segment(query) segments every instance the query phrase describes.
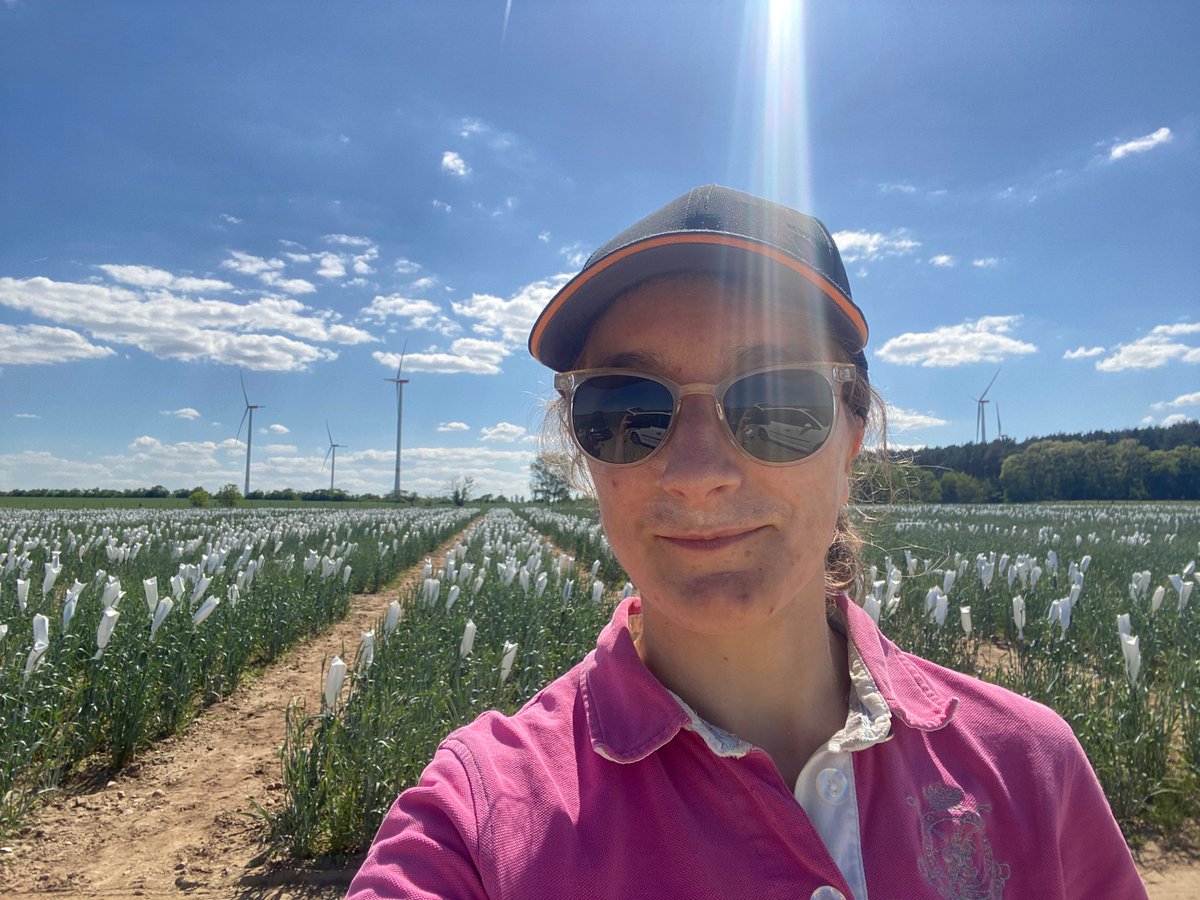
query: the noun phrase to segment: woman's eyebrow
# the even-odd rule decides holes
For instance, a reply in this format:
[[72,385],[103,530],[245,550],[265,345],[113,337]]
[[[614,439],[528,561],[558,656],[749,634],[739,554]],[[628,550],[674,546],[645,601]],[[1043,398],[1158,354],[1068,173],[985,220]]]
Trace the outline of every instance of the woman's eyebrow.
[[759,367],[766,364],[788,363],[809,361],[819,358],[819,354],[815,357],[809,347],[796,348],[767,345],[753,345],[740,348],[731,352],[727,357],[729,370],[735,372]]
[[643,351],[623,351],[601,359],[589,368],[623,368],[648,371],[654,371],[662,366],[662,360],[654,353]]

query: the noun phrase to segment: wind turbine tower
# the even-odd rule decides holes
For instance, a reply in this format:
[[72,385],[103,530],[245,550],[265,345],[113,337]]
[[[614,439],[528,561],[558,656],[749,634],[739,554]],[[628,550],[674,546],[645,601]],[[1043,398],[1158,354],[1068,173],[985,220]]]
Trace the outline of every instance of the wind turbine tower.
[[397,406],[396,423],[397,421],[394,481],[393,495],[398,502],[401,496],[401,449],[402,425],[403,385],[410,381],[401,377],[402,366],[407,344],[405,343],[395,377],[383,379],[395,383],[396,389]]
[[332,436],[328,421],[326,421],[327,433],[329,437],[329,447],[323,465],[323,469],[325,462],[331,462],[330,470],[331,472],[330,491],[334,491],[334,479],[336,467],[336,449],[345,446],[335,443]]
[[998,376],[1000,370],[998,369],[996,373],[980,396],[975,399],[977,403],[977,431],[976,438],[977,442],[987,444],[986,427],[986,403],[992,402],[986,399],[988,392]]
[[244,490],[244,496],[248,496],[250,491],[250,467],[253,425],[253,410],[266,407],[250,403],[244,382],[244,377],[239,375],[245,403],[245,409],[242,421],[239,425],[237,437],[240,438],[242,424],[246,424],[248,418],[249,422],[247,430],[247,445]]

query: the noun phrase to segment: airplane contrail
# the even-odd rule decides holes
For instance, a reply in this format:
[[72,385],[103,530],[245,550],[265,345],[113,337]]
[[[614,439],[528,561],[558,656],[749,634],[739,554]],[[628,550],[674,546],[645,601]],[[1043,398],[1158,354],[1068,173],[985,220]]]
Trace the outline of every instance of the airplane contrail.
[[512,0],[506,0],[506,5],[502,30],[502,43],[504,42],[506,35],[512,3]]

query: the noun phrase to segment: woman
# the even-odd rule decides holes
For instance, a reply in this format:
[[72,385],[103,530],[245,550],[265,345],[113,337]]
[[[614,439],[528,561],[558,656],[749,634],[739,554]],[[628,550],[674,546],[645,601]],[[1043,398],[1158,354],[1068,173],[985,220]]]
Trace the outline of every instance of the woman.
[[846,522],[851,470],[874,405],[867,375],[865,318],[853,301],[836,245],[820,222],[768,201],[712,186],[694,190],[628,229],[599,251],[546,307],[530,335],[531,353],[558,373],[559,409],[596,496],[607,537],[640,592],[620,605],[589,656],[510,718],[491,712],[446,739],[417,786],[405,792],[390,811],[350,892],[351,897],[644,897],[863,898],[1140,897],[1146,895],[1098,783],[1068,726],[1046,707],[899,651],[845,595],[857,572],[856,541]]

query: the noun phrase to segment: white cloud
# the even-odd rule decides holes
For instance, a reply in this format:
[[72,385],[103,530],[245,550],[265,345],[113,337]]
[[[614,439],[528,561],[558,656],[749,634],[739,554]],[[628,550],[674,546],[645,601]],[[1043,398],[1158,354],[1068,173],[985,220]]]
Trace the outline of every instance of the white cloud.
[[395,271],[400,274],[413,274],[423,269],[420,263],[401,257],[394,262],[393,266]]
[[202,416],[198,411],[190,407],[185,407],[174,410],[166,410],[162,411],[162,415],[172,416],[189,420],[193,420]]
[[[69,329],[32,324],[16,326],[0,324],[0,365],[30,365],[59,363],[75,360],[100,358],[115,355],[115,351],[110,348],[92,344],[79,334]],[[4,282],[12,279],[0,279],[0,292]],[[0,304],[5,301],[0,293]]]
[[352,247],[363,248],[367,248],[375,246],[373,241],[367,237],[336,233],[324,235],[323,238],[326,242]]
[[581,268],[590,256],[590,252],[581,244],[577,242],[561,247],[558,252],[564,257],[568,265],[573,269],[577,269]]
[[1101,371],[1117,372],[1130,369],[1159,368],[1174,360],[1195,364],[1200,363],[1200,347],[1180,342],[1177,337],[1200,334],[1200,323],[1178,323],[1171,325],[1156,325],[1148,334],[1128,344],[1119,345],[1116,351],[1110,356],[1097,362],[1095,367]]
[[444,151],[441,160],[441,170],[457,177],[464,177],[470,174],[471,170],[463,158],[457,153],[453,151]]
[[439,432],[450,432],[467,431],[471,429],[467,423],[456,421],[439,423],[436,430]]
[[351,259],[352,269],[356,275],[365,275],[372,274],[377,270],[369,264],[378,257],[378,249],[375,247],[370,247],[361,254],[353,255]]
[[550,238],[550,231],[541,231],[538,235],[538,240],[544,243],[548,243]]
[[[500,373],[499,363],[511,353],[510,349],[501,342],[464,338],[452,342],[447,352],[434,349],[424,352],[405,354],[404,359],[405,370],[441,373],[461,373],[494,375]],[[372,353],[372,357],[392,371],[400,364],[400,353],[376,351]]]
[[435,198],[432,203],[435,209],[439,209],[449,214],[452,210],[451,205]]
[[242,219],[226,213],[220,214],[220,218],[229,224],[237,225],[242,223]]
[[924,367],[950,367],[981,362],[999,362],[1009,356],[1036,353],[1036,346],[1010,337],[1009,333],[1022,317],[1014,316],[988,316],[956,325],[939,327],[930,332],[902,334],[887,341],[878,351],[878,356],[885,361],[905,365],[920,365]]
[[[131,345],[160,358],[188,361],[209,360],[260,370],[295,371],[305,369],[314,362],[336,358],[337,354],[313,343],[361,344],[377,340],[368,332],[339,322],[334,311],[313,309],[296,300],[268,295],[245,303],[177,296],[165,290],[139,291],[114,286],[54,281],[41,277],[20,280],[0,277],[0,304],[86,331],[96,340]],[[89,345],[78,334],[54,328],[57,358],[82,358],[109,355],[114,351]],[[0,340],[0,360],[11,342]]]
[[283,425],[278,423],[274,423],[267,427],[267,431],[277,434],[284,434],[289,433],[289,429]]
[[1126,142],[1116,144],[1111,147],[1109,153],[1109,159],[1113,161],[1121,159],[1129,155],[1143,153],[1172,140],[1173,135],[1170,129],[1166,127],[1161,127],[1149,134]]
[[952,255],[940,254],[932,257],[929,259],[930,264],[936,267],[954,267],[957,261]]
[[477,333],[489,336],[499,335],[506,343],[516,346],[525,342],[536,318],[551,298],[571,277],[568,273],[558,275],[525,285],[508,300],[485,294],[475,294],[467,301],[452,303],[452,309],[457,315],[476,320],[473,330]]
[[234,286],[228,282],[216,279],[185,277],[176,276],[167,271],[142,265],[116,265],[104,264],[96,267],[107,273],[113,280],[143,288],[159,288],[187,293],[211,292],[232,290]]
[[933,415],[909,410],[889,404],[887,410],[887,422],[889,430],[902,431],[947,425],[947,420]]
[[316,273],[319,276],[332,279],[344,277],[346,273],[346,269],[344,264],[339,256],[335,254],[325,254],[320,257],[320,266]]
[[398,294],[388,296],[376,295],[369,306],[362,309],[362,313],[366,318],[382,319],[398,317],[413,319],[424,319],[439,314],[441,309],[437,304],[429,300],[421,298],[408,298]]
[[897,193],[912,194],[918,191],[916,187],[908,183],[880,183],[879,188],[882,193]]
[[376,295],[369,306],[362,309],[363,318],[385,321],[389,319],[406,319],[408,328],[429,330],[451,338],[462,331],[460,325],[445,315],[438,304],[426,299],[405,297],[399,294],[395,294],[388,296]]
[[468,117],[462,119],[456,127],[456,131],[459,137],[465,140],[474,140],[483,138],[490,149],[498,153],[503,153],[521,150],[519,139],[513,134],[498,130],[479,118]]
[[266,284],[292,294],[314,293],[317,289],[315,285],[305,279],[293,278],[283,278],[275,272],[268,271],[261,274],[260,279]]
[[20,419],[39,419],[42,417],[38,414],[30,413],[16,413],[13,417]]
[[921,246],[920,242],[910,238],[905,230],[901,229],[887,235],[877,232],[853,231],[840,231],[832,234],[845,262],[854,262],[860,260],[872,261],[883,258],[908,255]]
[[526,435],[526,428],[507,422],[500,422],[493,426],[485,426],[480,429],[481,441],[500,442],[514,442]]
[[972,260],[972,266],[979,268],[993,268],[999,265],[1000,261],[997,257],[986,257],[984,258],[977,258]]
[[488,128],[481,120],[473,118],[465,118],[461,120],[458,132],[461,138],[468,139],[476,135],[482,134],[487,132]]
[[1063,353],[1063,359],[1072,360],[1095,357],[1101,355],[1105,352],[1103,347],[1096,347],[1088,348],[1082,345],[1074,350],[1069,350]]
[[1181,395],[1170,401],[1153,403],[1153,408],[1158,409],[1200,406],[1200,391]]
[[1165,417],[1162,422],[1162,425],[1166,427],[1188,421],[1190,421],[1190,417],[1184,414],[1173,414]]
[[247,275],[260,275],[267,272],[282,270],[285,266],[284,261],[277,259],[267,259],[235,250],[231,252],[230,258],[223,261],[220,266]]

